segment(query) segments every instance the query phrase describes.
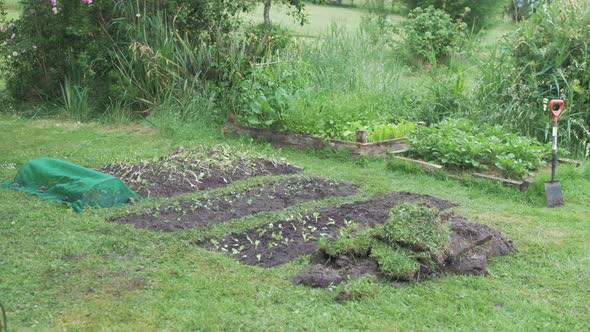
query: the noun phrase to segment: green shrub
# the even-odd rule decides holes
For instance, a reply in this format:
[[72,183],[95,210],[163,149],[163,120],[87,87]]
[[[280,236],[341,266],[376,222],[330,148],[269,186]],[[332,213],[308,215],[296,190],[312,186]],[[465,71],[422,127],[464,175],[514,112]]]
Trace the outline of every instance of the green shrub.
[[464,32],[466,25],[460,22],[454,22],[448,14],[431,6],[426,8],[417,7],[408,14],[408,18],[405,22],[403,28],[403,42],[406,47],[416,55],[433,63],[442,60],[457,51],[463,43],[465,39]]
[[[22,16],[18,19],[9,23],[3,16],[0,37],[7,41],[0,46],[0,54],[6,61],[0,61],[0,71],[6,81],[8,91],[17,101],[38,100],[67,101],[66,109],[71,109],[72,93],[68,96],[62,94],[76,90],[97,105],[96,110],[105,109],[112,110],[111,102],[121,106],[121,101],[130,102],[133,110],[146,114],[168,99],[184,98],[171,90],[182,85],[182,91],[191,91],[189,95],[201,92],[204,75],[211,72],[200,70],[206,67],[211,68],[211,52],[195,52],[203,57],[195,59],[193,44],[206,47],[216,43],[215,37],[222,36],[238,24],[237,13],[248,8],[253,3],[248,0],[216,0],[196,1],[182,0],[168,1],[164,0],[132,1],[92,1],[70,0],[42,1],[24,0],[22,4]],[[214,60],[228,68],[235,63],[226,63],[227,58],[219,56]],[[223,55],[232,53],[217,44],[217,49],[222,49]],[[61,90],[67,79],[70,88]],[[234,74],[230,67],[227,72]],[[192,52],[179,52],[188,49]]]
[[496,15],[499,12],[500,4],[504,4],[504,0],[420,0],[404,0],[408,8],[412,10],[418,7],[424,8],[430,6],[443,10],[449,14],[453,20],[460,20],[464,22],[469,26],[473,26],[478,29],[488,24],[492,23],[492,20]]
[[499,126],[479,125],[466,120],[445,120],[440,123],[429,127],[421,127],[413,133],[410,139],[411,143],[409,150],[412,155],[426,160],[440,163],[451,168],[466,169],[481,169],[486,170],[496,166],[505,176],[520,178],[525,177],[542,165],[549,152],[549,147],[541,145],[538,141],[511,133]]
[[107,31],[111,27],[98,24],[101,17],[111,17],[114,6],[113,1],[98,1],[92,4],[85,4],[78,0],[62,0],[53,8],[50,1],[31,1],[22,1],[22,14],[17,21],[8,22],[3,18],[4,25],[0,30],[0,38],[6,41],[0,48],[0,54],[4,60],[0,62],[2,75],[6,82],[8,91],[14,98],[28,100],[41,98],[48,99],[59,99],[62,86],[66,77],[75,82],[86,81],[98,95],[106,90],[103,83],[108,80],[109,65],[108,54],[110,43]]

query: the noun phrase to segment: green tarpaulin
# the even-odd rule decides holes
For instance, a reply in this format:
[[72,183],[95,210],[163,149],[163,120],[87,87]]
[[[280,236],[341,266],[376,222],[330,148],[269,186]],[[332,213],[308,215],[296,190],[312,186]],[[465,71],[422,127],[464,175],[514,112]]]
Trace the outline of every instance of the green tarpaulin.
[[49,158],[41,158],[27,162],[18,172],[13,182],[0,183],[4,187],[8,187],[38,196],[45,199],[64,203],[78,212],[87,207],[98,207],[103,208],[116,206],[141,199],[141,196],[131,190],[119,179],[113,176],[60,160]]

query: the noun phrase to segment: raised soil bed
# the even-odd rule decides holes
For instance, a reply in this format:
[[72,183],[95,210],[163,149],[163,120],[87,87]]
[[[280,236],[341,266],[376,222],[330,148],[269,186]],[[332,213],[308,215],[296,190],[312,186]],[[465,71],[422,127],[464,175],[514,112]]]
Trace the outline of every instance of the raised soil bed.
[[373,155],[384,155],[389,152],[398,152],[407,150],[408,145],[406,138],[400,138],[368,143],[366,141],[366,135],[356,135],[360,142],[355,142],[333,139],[329,139],[306,135],[275,131],[267,128],[259,128],[243,126],[228,121],[223,128],[223,133],[234,133],[240,135],[247,135],[254,138],[261,138],[278,147],[289,146],[293,146],[300,149],[321,149],[329,147],[335,150],[339,150],[343,149],[354,155],[360,155],[364,156]]
[[[422,202],[431,207],[442,211],[454,206],[454,204],[431,196],[400,192],[394,192],[364,201],[343,204],[338,206],[320,209],[284,220],[270,222],[242,233],[232,233],[226,236],[201,241],[196,244],[212,250],[222,251],[246,264],[264,267],[272,267],[286,263],[300,256],[312,254],[317,251],[317,240],[321,238],[332,238],[344,227],[354,222],[370,226],[381,224],[387,221],[392,207],[403,202]],[[462,217],[452,215],[451,248],[448,259],[450,263],[448,270],[469,274],[470,267],[480,272],[482,266],[487,266],[487,257],[506,253],[514,249],[511,242],[486,226],[466,222]],[[464,254],[479,248],[487,248],[488,245],[500,248],[478,252],[479,260],[485,260],[485,264],[468,264],[460,259]]]
[[198,226],[215,224],[265,211],[273,211],[283,209],[295,204],[313,200],[319,200],[334,197],[340,197],[352,195],[357,192],[358,187],[348,184],[320,178],[302,178],[297,177],[255,186],[239,192],[191,200],[185,200],[175,204],[168,204],[146,210],[142,213],[123,216],[108,219],[112,222],[131,224],[137,227],[166,232],[182,230]]
[[201,190],[222,187],[236,180],[257,176],[281,175],[301,173],[302,169],[284,162],[279,162],[248,154],[234,151],[225,146],[219,146],[211,149],[201,147],[189,150],[181,147],[170,155],[155,160],[135,163],[112,163],[97,170],[101,172],[113,175],[119,178],[130,188],[144,197],[150,197],[154,196],[169,197]]

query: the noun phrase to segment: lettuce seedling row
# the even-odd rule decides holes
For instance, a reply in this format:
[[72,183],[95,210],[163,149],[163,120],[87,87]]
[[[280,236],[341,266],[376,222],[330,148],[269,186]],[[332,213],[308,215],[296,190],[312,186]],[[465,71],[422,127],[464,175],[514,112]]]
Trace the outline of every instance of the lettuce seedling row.
[[295,177],[284,180],[254,186],[242,191],[221,195],[214,195],[210,197],[181,200],[180,202],[147,209],[141,213],[122,216],[109,219],[109,221],[134,225],[139,228],[146,228],[151,230],[168,232],[187,229],[192,227],[216,224],[266,211],[273,211],[283,209],[293,205],[308,201],[347,196],[355,194],[359,190],[356,186],[327,179],[319,178],[305,178]]
[[234,133],[240,135],[246,135],[255,138],[261,138],[278,147],[291,146],[301,149],[322,149],[329,147],[335,150],[346,150],[352,155],[384,155],[388,152],[397,152],[407,150],[407,138],[399,138],[380,141],[369,143],[366,142],[366,132],[362,131],[357,132],[357,142],[347,141],[335,139],[329,139],[320,137],[277,131],[266,128],[261,128],[244,126],[228,121],[223,128],[223,133]]
[[131,163],[112,163],[97,170],[118,177],[130,188],[144,197],[151,197],[156,196],[167,197],[225,186],[233,181],[250,177],[275,175],[294,174],[302,172],[302,169],[284,162],[269,160],[257,155],[241,152],[224,145],[220,145],[212,148],[199,147],[195,149],[186,149],[181,147],[170,155],[154,160]]

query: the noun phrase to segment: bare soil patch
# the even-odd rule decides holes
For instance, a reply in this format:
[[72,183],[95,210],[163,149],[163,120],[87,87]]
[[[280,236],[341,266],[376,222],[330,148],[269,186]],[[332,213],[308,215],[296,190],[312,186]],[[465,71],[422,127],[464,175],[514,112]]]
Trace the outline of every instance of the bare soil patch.
[[247,177],[292,174],[302,172],[301,168],[289,164],[285,162],[266,159],[260,156],[234,150],[223,144],[212,148],[201,147],[194,149],[186,149],[181,147],[170,155],[154,160],[135,163],[112,163],[97,170],[120,178],[127,186],[144,197],[159,196],[166,197],[224,186],[236,180],[243,179]]
[[203,225],[215,224],[265,211],[271,211],[283,209],[292,205],[307,201],[324,199],[332,197],[342,197],[352,195],[357,192],[358,187],[348,184],[320,178],[302,178],[296,177],[285,180],[267,183],[249,188],[244,191],[198,199],[182,201],[176,204],[168,204],[154,208],[147,209],[142,214],[133,214],[109,219],[109,221],[121,223],[131,224],[139,228],[147,228],[153,230],[167,232],[181,230]]

